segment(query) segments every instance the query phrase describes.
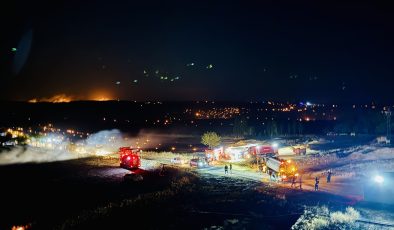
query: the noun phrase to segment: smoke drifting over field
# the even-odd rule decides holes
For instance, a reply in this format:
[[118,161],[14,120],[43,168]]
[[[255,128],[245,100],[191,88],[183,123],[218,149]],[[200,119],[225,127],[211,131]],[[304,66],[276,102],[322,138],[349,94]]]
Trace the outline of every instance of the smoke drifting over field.
[[76,158],[70,152],[66,151],[59,151],[47,149],[30,147],[21,147],[19,146],[9,151],[3,151],[0,155],[0,165],[14,164],[23,163],[35,162],[37,163],[42,162],[46,162],[66,160]]
[[[56,139],[54,135],[43,136],[37,140],[41,143],[51,143],[51,148],[46,147],[18,146],[8,151],[6,150],[0,153],[0,165],[24,163],[33,162],[37,163],[44,162],[49,162],[67,160],[98,155],[103,155],[115,152],[119,147],[127,144],[124,140],[120,131],[118,130],[111,130],[109,131],[105,130],[91,135],[85,140],[81,140],[75,143],[63,140],[59,138]],[[74,146],[74,148],[69,148],[70,146]]]
[[188,144],[190,143],[190,139],[195,139],[196,137],[197,136],[181,134],[163,133],[153,131],[145,130],[141,130],[136,137],[130,138],[132,146],[136,147],[140,146],[143,149],[153,149],[162,145],[169,144]]
[[142,149],[153,149],[167,143],[177,142],[185,138],[191,138],[192,136],[183,135],[167,134],[146,131],[142,130],[137,136],[131,137],[122,133],[116,129],[111,130],[104,130],[90,135],[85,140],[81,140],[74,143],[65,140],[57,135],[49,135],[36,139],[41,143],[51,143],[51,147],[34,147],[29,145],[25,146],[18,146],[11,149],[0,152],[0,165],[27,163],[35,163],[59,161],[95,156],[101,156],[116,153],[120,147],[125,146],[139,147]]

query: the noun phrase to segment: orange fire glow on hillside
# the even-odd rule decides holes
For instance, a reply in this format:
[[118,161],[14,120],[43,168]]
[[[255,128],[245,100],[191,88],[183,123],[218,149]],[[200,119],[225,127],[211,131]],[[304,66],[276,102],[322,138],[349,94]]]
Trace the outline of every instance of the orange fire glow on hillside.
[[67,103],[72,101],[73,99],[73,97],[72,96],[68,96],[65,94],[59,94],[48,98],[34,98],[27,101],[30,103],[46,102],[55,103]]
[[87,95],[78,95],[80,96],[61,94],[57,94],[51,97],[35,98],[28,100],[29,103],[38,103],[42,102],[57,103],[66,103],[79,100],[96,101],[109,101],[114,100],[114,98],[110,92],[103,90],[96,90],[98,91],[94,91]]
[[107,101],[114,100],[110,93],[106,91],[100,90],[101,91],[96,91],[91,94],[90,96],[90,100],[99,101]]
[[92,100],[96,101],[109,101],[112,99],[105,97],[99,97]]

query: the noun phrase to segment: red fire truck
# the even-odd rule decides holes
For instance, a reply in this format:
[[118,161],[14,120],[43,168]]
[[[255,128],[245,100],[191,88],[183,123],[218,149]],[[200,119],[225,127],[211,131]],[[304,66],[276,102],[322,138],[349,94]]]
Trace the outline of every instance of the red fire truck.
[[127,169],[136,169],[140,167],[141,165],[140,154],[141,150],[137,148],[124,147],[120,147],[122,148],[119,148],[120,162],[120,167]]
[[248,149],[248,153],[251,155],[256,155],[265,156],[270,154],[274,155],[277,154],[277,148],[273,147],[270,145],[263,145],[261,146],[252,146]]

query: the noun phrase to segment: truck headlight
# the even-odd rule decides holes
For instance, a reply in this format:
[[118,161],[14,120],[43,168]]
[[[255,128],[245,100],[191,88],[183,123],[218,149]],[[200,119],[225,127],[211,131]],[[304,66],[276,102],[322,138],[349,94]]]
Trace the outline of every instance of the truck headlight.
[[374,181],[380,184],[384,182],[384,178],[382,176],[378,175],[374,177]]

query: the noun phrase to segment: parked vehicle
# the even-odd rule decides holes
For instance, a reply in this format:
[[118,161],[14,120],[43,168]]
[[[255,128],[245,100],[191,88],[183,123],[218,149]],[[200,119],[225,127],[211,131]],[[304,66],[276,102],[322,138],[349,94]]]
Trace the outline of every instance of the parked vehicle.
[[192,159],[191,159],[189,163],[190,165],[190,167],[195,167],[200,168],[207,167],[208,165],[207,161],[203,158],[194,158]]
[[285,160],[280,159],[272,157],[265,157],[267,158],[263,158],[263,168],[265,168],[266,172],[267,173],[277,178],[280,178],[281,181],[287,181],[291,180],[292,177],[298,177],[298,171],[296,165],[290,160],[285,161]]
[[141,165],[140,154],[141,150],[137,148],[124,147],[120,147],[122,148],[119,148],[120,160],[120,167],[128,169],[136,169],[140,167]]

